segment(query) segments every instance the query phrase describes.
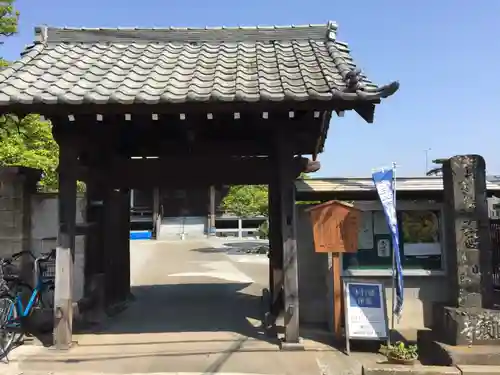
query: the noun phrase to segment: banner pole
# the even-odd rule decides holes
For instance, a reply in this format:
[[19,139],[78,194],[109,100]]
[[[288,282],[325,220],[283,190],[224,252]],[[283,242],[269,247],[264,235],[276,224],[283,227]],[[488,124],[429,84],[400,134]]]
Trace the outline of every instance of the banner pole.
[[[395,245],[393,242],[392,253],[392,290],[391,294],[392,298],[391,315],[391,333],[389,334],[390,338],[390,342],[392,345],[392,335],[394,334],[395,324],[395,304],[396,274],[396,270]],[[396,201],[396,163],[394,162],[392,163],[393,175],[393,202],[395,211],[397,216]]]

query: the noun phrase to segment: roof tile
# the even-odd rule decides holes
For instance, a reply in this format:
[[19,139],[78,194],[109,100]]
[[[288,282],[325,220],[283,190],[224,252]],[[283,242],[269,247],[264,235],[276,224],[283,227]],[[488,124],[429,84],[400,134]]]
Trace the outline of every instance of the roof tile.
[[0,105],[42,103],[56,104],[107,103],[176,103],[190,101],[222,101],[231,102],[327,100],[377,100],[393,94],[398,88],[397,81],[385,86],[376,86],[356,69],[346,44],[336,41],[336,26],[331,23],[325,25],[248,27],[200,29],[179,28],[157,29],[78,29],[38,28],[36,42],[25,50],[20,60],[0,72]]

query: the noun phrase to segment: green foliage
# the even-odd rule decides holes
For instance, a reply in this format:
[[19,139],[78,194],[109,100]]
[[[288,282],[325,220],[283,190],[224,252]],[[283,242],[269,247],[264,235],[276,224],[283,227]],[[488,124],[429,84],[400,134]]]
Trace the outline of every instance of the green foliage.
[[[252,185],[248,186],[232,186],[228,194],[224,199],[221,206],[226,211],[238,216],[244,217],[255,216],[268,216],[268,189],[267,185]],[[311,178],[306,174],[302,172],[298,179],[306,179]],[[299,203],[312,203],[310,202],[296,202]]]
[[389,346],[382,345],[380,350],[387,358],[392,359],[409,361],[412,360],[416,360],[418,357],[418,349],[417,345],[405,345],[405,343],[399,341],[392,345],[387,345]]
[[405,243],[435,243],[439,241],[439,232],[440,230],[438,217],[433,211],[407,211],[402,213],[403,229],[403,237]]
[[[19,12],[15,9],[13,4],[15,0],[0,0],[0,35],[5,37],[10,36],[17,32],[18,24]],[[0,58],[0,68],[7,66],[8,64],[6,61]],[[1,40],[0,44],[4,44]]]
[[[52,137],[51,124],[48,122],[41,121],[39,115],[29,115],[21,119],[18,119],[12,116],[0,116],[0,166],[22,166],[40,169],[44,172],[40,185],[41,190],[46,191],[52,191],[57,188],[57,176],[56,169],[58,162],[58,146]],[[14,7],[14,0],[0,0],[0,36],[8,37],[17,32],[19,13]],[[0,58],[0,68],[8,65],[8,62]],[[0,40],[0,44],[4,43]]]
[[268,189],[266,185],[239,185],[237,186],[232,186],[222,203],[222,208],[226,211],[238,216],[244,217],[257,216],[261,215],[266,216],[268,215]]
[[6,116],[0,117],[0,121],[3,125],[0,131],[0,166],[21,166],[35,168],[39,169],[43,171],[43,176],[40,182],[40,189],[43,191],[53,191],[57,190],[57,169],[59,151],[57,143],[53,140],[50,122],[41,121],[39,115],[29,115],[19,120]]
[[[21,166],[34,168],[42,170],[43,175],[38,187],[41,191],[50,192],[57,191],[58,183],[57,169],[59,153],[59,148],[52,135],[52,127],[50,122],[42,121],[39,115],[33,114],[20,119],[10,115],[0,116],[0,166]],[[17,32],[19,13],[14,7],[15,0],[0,0],[0,36],[9,37]],[[0,57],[0,69],[10,64]],[[84,191],[85,187],[83,183],[78,182],[78,191]]]
[[15,0],[0,0],[0,34],[4,36],[10,36],[17,32],[18,25],[19,13],[14,7]]
[[266,219],[259,227],[259,237],[262,239],[268,239],[269,237],[269,223]]

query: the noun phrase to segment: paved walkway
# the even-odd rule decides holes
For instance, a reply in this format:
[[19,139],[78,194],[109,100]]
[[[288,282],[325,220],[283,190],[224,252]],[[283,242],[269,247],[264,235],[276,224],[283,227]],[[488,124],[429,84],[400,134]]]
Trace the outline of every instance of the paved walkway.
[[340,374],[344,375],[360,373],[361,368],[358,362],[314,341],[306,341],[307,352],[280,352],[275,342],[270,341],[260,328],[260,292],[267,282],[267,265],[261,256],[245,255],[212,247],[207,240],[176,242],[145,242],[133,241],[131,251],[131,268],[133,292],[137,298],[126,311],[104,324],[99,333],[76,335],[78,344],[68,352],[63,353],[39,347],[27,346],[18,348],[11,356],[11,364],[0,366],[0,373],[47,374],[68,374],[72,375],[98,373],[113,374],[174,373],[197,374]]

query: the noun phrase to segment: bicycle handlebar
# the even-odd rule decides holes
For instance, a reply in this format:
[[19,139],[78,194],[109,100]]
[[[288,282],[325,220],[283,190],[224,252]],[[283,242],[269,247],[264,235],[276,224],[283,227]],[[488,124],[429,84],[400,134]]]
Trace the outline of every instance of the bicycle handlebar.
[[22,256],[26,254],[30,256],[32,259],[36,259],[35,255],[30,251],[29,250],[25,250],[17,253],[14,253],[11,257],[12,260],[15,260]]
[[9,265],[12,263],[12,259],[10,258],[0,258],[0,267],[4,266]]
[[55,257],[56,251],[56,249],[53,249],[49,252],[43,253],[42,252],[38,258],[29,250],[25,250],[15,253],[10,257],[8,257],[0,258],[0,266],[4,266],[12,264],[12,262],[16,260],[22,256],[27,254],[31,258],[36,261],[37,259],[42,260],[47,260],[51,258]]
[[51,252],[41,253],[40,257],[36,258],[39,260],[47,260],[53,258],[55,258],[56,254],[56,249],[51,249]]

